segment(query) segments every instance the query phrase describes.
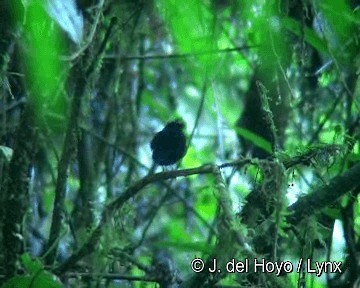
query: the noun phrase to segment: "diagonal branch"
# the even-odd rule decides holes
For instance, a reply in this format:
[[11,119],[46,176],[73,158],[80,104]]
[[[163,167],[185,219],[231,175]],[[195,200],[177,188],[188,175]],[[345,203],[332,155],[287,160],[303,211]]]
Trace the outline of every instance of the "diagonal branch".
[[[121,209],[124,204],[131,198],[138,194],[143,188],[152,183],[178,177],[184,177],[199,174],[209,174],[214,173],[214,165],[205,165],[197,168],[163,172],[149,175],[139,180],[127,189],[119,196],[107,205],[102,213],[101,218],[97,226],[93,231],[87,242],[65,262],[55,269],[55,273],[61,274],[67,271],[85,256],[90,254],[95,251],[98,245],[104,228],[117,210]],[[288,222],[294,225],[298,224],[303,218],[309,216],[330,204],[344,194],[359,185],[357,180],[360,176],[360,163],[359,163],[340,176],[334,178],[329,185],[322,187],[310,194],[299,199],[295,204],[291,205],[288,209],[292,214],[288,217]],[[251,163],[251,159],[244,159],[232,162],[234,166],[240,166]],[[244,243],[244,239],[241,239],[237,233],[235,233],[235,238],[238,243]],[[231,166],[230,162],[216,167],[222,168]],[[227,218],[230,218],[227,213]]]
[[99,243],[103,230],[105,226],[113,216],[115,212],[121,208],[128,200],[140,192],[143,188],[152,183],[182,176],[186,176],[198,174],[208,174],[213,172],[213,165],[206,165],[197,168],[171,171],[153,174],[148,175],[136,182],[128,188],[119,196],[105,207],[99,222],[86,243],[65,262],[54,270],[56,273],[60,274],[65,272],[85,256],[95,251]]
[[352,167],[342,175],[333,178],[328,185],[324,185],[317,189],[312,193],[298,199],[298,201],[291,205],[287,210],[291,213],[287,218],[287,222],[292,225],[296,225],[300,223],[303,219],[308,217],[326,207],[348,192],[354,189],[360,185],[359,181],[360,177],[360,162]]

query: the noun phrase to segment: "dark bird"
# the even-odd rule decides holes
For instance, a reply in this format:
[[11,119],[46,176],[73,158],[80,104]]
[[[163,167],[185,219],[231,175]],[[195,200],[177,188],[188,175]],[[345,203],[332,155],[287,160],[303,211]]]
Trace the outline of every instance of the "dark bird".
[[167,123],[166,126],[160,132],[156,133],[152,140],[150,144],[153,153],[152,157],[155,163],[159,165],[166,166],[174,164],[180,160],[185,156],[186,152],[186,140],[185,136],[183,132],[184,127],[184,123],[178,120]]

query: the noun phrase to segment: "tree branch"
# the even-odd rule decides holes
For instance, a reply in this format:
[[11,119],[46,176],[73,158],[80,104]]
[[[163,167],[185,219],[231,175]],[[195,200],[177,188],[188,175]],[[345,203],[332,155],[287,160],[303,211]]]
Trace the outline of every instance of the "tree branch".
[[317,189],[313,192],[305,196],[299,198],[298,201],[291,205],[288,209],[290,214],[287,218],[287,222],[292,225],[297,225],[304,219],[312,215],[317,212],[326,207],[348,192],[354,189],[359,186],[360,172],[360,162],[352,167],[343,174],[339,176],[333,178],[328,185],[325,185]]

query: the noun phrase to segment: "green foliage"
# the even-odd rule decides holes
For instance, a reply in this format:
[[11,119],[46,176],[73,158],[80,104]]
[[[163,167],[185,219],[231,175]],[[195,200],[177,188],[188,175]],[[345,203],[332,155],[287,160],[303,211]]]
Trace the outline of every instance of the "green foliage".
[[[158,7],[161,14],[165,21],[168,25],[180,51],[183,52],[190,52],[195,54],[198,52],[210,51],[217,47],[216,42],[213,37],[213,15],[206,6],[200,1],[191,0],[187,2],[187,5],[181,5],[176,1],[172,0],[168,1],[159,1]],[[204,71],[210,71],[215,68],[214,56],[203,55],[195,58],[199,63],[205,67]]]
[[281,24],[281,18],[279,14],[278,6],[280,1],[268,1],[264,2],[264,5],[256,5],[252,2],[246,2],[244,4],[243,16],[247,18],[251,23],[251,28],[248,29],[249,36],[249,40],[256,45],[260,45],[258,49],[259,56],[262,62],[262,65],[267,69],[274,66],[274,59],[280,64],[288,61],[289,53],[289,47],[285,37],[283,37],[284,30]]
[[16,276],[7,281],[2,287],[5,288],[23,288],[27,287],[48,288],[59,288],[63,287],[63,286],[56,276],[44,270],[42,263],[37,259],[32,259],[27,253],[22,255],[21,259],[24,267],[29,274],[25,276]]
[[288,17],[283,17],[281,21],[284,27],[289,31],[300,37],[303,35],[306,42],[312,46],[318,51],[322,53],[327,53],[327,49],[326,42],[319,37],[311,28],[307,27],[303,27],[303,25],[297,21],[293,19]]
[[[23,97],[35,107],[41,152],[31,155],[30,193],[34,205],[25,208],[41,207],[44,215],[38,217],[29,212],[29,219],[40,226],[38,233],[47,235],[56,203],[54,191],[61,183],[66,196],[60,208],[65,215],[58,241],[68,241],[67,257],[86,244],[87,252],[81,263],[90,273],[100,272],[106,274],[113,261],[123,264],[128,277],[145,275],[153,268],[152,260],[158,251],[169,253],[172,263],[181,271],[182,280],[197,276],[189,269],[190,255],[218,255],[222,257],[239,246],[236,256],[267,257],[298,257],[303,253],[310,257],[316,242],[324,246],[333,235],[314,217],[304,221],[296,227],[290,227],[287,220],[292,217],[282,199],[294,189],[293,200],[316,189],[320,181],[325,186],[360,160],[358,122],[360,82],[358,78],[359,66],[359,11],[353,11],[345,0],[325,1],[293,1],[289,7],[282,1],[189,1],[185,3],[173,0],[149,1],[104,1],[105,5],[86,8],[86,29],[90,42],[74,47],[66,43],[43,7],[43,1],[23,1],[15,12],[23,27],[25,36],[18,41],[24,46],[21,63],[4,55],[13,66],[0,75],[11,84],[9,89],[1,83],[3,94],[12,101]],[[203,168],[205,164],[227,164],[221,170],[222,182],[216,184],[229,195],[229,212],[219,206],[220,195],[215,192],[214,175],[201,173],[169,180],[159,179],[167,173],[153,175],[147,170],[152,164],[149,145],[153,132],[161,130],[161,124],[178,117],[184,118],[188,138],[194,130],[187,153],[178,168]],[[275,118],[286,118],[276,129],[284,129],[282,150],[273,154],[273,143],[248,129],[236,127],[246,109],[245,98],[254,80],[262,87],[270,104],[266,109]],[[97,77],[89,77],[77,121],[87,128],[74,131],[71,152],[71,160],[65,165],[60,161],[59,152],[63,151],[64,133],[69,119],[69,105],[80,77],[99,48],[104,43],[106,57],[94,62]],[[25,254],[21,259],[27,275],[12,278],[4,287],[61,287],[40,261]],[[0,103],[1,118],[5,126],[0,136],[8,142],[0,147],[0,163],[9,164],[16,141],[15,130],[21,109],[12,112],[5,101]],[[323,207],[312,214],[329,216],[330,221],[344,217],[340,210],[353,202],[351,196],[339,195],[333,206]],[[239,164],[250,148],[241,147],[239,137],[274,156]],[[248,281],[247,276],[230,274],[216,284],[235,285]],[[359,202],[356,198],[353,212],[356,240],[360,234]],[[276,179],[271,161],[283,163],[289,170]],[[283,276],[291,287],[299,286],[299,273]],[[309,276],[305,283],[310,287],[324,287],[322,280]],[[103,42],[113,15],[119,20],[107,41]],[[125,200],[111,213],[104,215],[103,210],[115,200]],[[284,98],[289,101],[288,110],[273,111]],[[15,75],[24,75],[24,87],[13,84]],[[129,257],[113,255],[114,246],[129,253]],[[93,215],[95,220],[77,225],[86,213]],[[275,224],[278,247],[268,249],[267,244],[275,243],[273,229]],[[87,282],[99,286],[104,285],[100,276]],[[270,277],[264,273],[258,280],[270,285]],[[145,284],[145,279],[133,287],[152,287],[157,284]],[[5,165],[0,167],[1,185],[7,170]],[[288,182],[296,184],[290,190],[281,186]],[[141,180],[157,179],[143,187]],[[20,11],[24,6],[27,18],[21,19]],[[250,121],[260,119],[259,115],[249,115]],[[225,245],[215,252],[217,244],[223,241]],[[248,220],[242,213],[246,207],[249,212]],[[62,180],[55,171],[64,171]],[[311,203],[308,208],[312,210],[318,203]],[[119,280],[126,285],[132,280]],[[92,238],[96,226],[99,233]],[[25,70],[13,71],[18,66]],[[109,285],[118,283],[109,279]],[[126,191],[133,193],[128,199]],[[77,285],[84,280],[75,279]],[[242,49],[246,44],[252,48]],[[30,173],[20,172],[27,177]]]
[[255,145],[270,153],[272,153],[272,150],[271,143],[262,137],[244,128],[235,127],[235,129],[239,135],[250,141]]
[[63,40],[57,27],[46,12],[44,6],[46,1],[36,0],[23,5],[15,5],[16,15],[22,15],[19,11],[25,8],[27,15],[25,19],[26,23],[25,27],[25,31],[28,37],[25,43],[28,50],[24,53],[26,66],[26,79],[29,85],[29,100],[32,104],[36,112],[37,120],[41,127],[46,128],[51,130],[64,131],[64,124],[67,120],[67,114],[68,104],[66,99],[65,90],[62,84],[67,72],[63,61],[60,61],[60,57],[63,53]]
[[5,160],[5,163],[9,163],[13,154],[13,149],[10,148],[6,146],[0,145],[0,160]]
[[194,167],[202,165],[202,164],[207,163],[214,161],[215,157],[212,152],[211,147],[204,147],[200,152],[192,146],[191,145],[188,149],[186,156],[184,157],[182,162],[184,167]]
[[22,255],[21,259],[24,266],[27,271],[34,274],[38,272],[39,270],[43,269],[43,266],[41,262],[37,259],[31,259],[30,255],[27,253],[26,253]]
[[341,212],[339,208],[338,209],[334,208],[327,208],[322,212],[328,216],[335,220],[337,219],[341,219]]
[[346,0],[324,0],[326,1],[321,1],[319,6],[327,21],[331,27],[332,32],[338,37],[341,42],[347,41],[349,34],[353,34],[355,31],[355,24],[360,25],[360,19],[355,17],[348,4]]
[[195,206],[196,210],[205,220],[212,221],[216,211],[217,207],[217,202],[215,198],[214,199],[213,187],[205,186],[201,187],[196,187],[196,190],[198,195],[197,200]]

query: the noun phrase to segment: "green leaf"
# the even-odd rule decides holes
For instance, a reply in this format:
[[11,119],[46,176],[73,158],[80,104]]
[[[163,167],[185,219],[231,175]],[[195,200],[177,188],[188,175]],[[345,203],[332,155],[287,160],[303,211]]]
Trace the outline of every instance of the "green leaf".
[[6,163],[9,163],[12,157],[13,153],[13,149],[9,148],[10,147],[0,145],[0,159],[5,159]]
[[7,281],[2,287],[3,288],[22,288],[26,287],[47,288],[60,288],[64,287],[60,281],[53,275],[48,272],[44,271],[40,271],[42,272],[35,274],[31,276],[16,276]]
[[356,27],[359,23],[359,19],[357,19],[348,4],[346,0],[324,0],[319,3],[319,7],[327,22],[331,27],[332,34],[333,32],[340,41],[341,38],[341,42],[346,41],[350,38],[356,33]]
[[323,212],[324,213],[328,216],[332,218],[333,219],[341,219],[342,217],[340,210],[335,208],[326,208],[328,209],[324,209]]
[[42,288],[60,288],[64,287],[60,281],[58,280],[56,276],[46,271],[42,271],[38,274],[33,276],[33,287]]
[[247,129],[243,128],[235,127],[237,134],[250,141],[255,145],[268,152],[269,153],[273,153],[271,143],[262,137],[254,133]]
[[282,23],[285,28],[289,31],[300,37],[304,37],[305,41],[312,46],[318,51],[323,53],[327,53],[328,51],[327,46],[323,40],[311,29],[307,27],[305,27],[299,22],[289,17],[286,17],[282,18]]
[[22,263],[27,271],[34,274],[43,269],[43,266],[40,260],[38,259],[32,259],[29,253],[23,253],[25,254],[21,255],[21,259]]
[[19,288],[30,287],[30,286],[32,279],[30,276],[15,276],[7,281],[2,287],[3,288]]

